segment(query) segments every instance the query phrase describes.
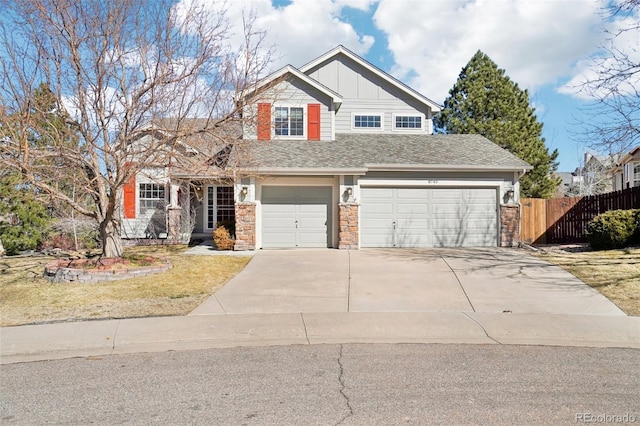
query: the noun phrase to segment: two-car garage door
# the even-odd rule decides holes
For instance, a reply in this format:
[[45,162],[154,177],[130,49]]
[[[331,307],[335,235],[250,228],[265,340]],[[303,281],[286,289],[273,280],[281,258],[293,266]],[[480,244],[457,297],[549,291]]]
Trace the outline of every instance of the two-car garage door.
[[497,190],[493,188],[380,188],[363,187],[361,192],[360,237],[362,247],[424,247],[497,246]]

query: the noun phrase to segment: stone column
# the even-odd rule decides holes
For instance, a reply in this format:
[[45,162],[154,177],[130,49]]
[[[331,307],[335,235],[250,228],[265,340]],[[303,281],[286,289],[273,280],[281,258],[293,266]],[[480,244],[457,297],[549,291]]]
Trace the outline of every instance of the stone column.
[[167,209],[168,220],[167,223],[167,230],[168,242],[176,244],[180,242],[181,220],[181,207],[169,206]]
[[358,218],[359,204],[355,203],[339,203],[339,238],[338,249],[358,249],[359,239],[359,225]]
[[235,204],[235,232],[236,230],[234,250],[236,251],[255,250],[256,238],[256,205],[252,202],[240,202]]
[[500,222],[501,226],[500,233],[500,247],[514,247],[518,245],[520,241],[520,206],[517,204],[500,205]]

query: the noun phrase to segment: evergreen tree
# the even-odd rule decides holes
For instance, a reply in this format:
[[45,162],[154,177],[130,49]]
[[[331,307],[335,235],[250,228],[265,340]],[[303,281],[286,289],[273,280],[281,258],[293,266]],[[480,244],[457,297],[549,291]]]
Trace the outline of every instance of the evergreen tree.
[[545,145],[545,140],[541,137],[543,124],[539,123],[529,102],[528,92],[519,88],[485,53],[478,51],[462,70],[456,83],[450,91],[440,115],[436,117],[435,124],[438,132],[461,134],[467,133],[480,134],[532,165],[533,169],[520,179],[520,191],[522,197],[543,198],[551,198],[561,180],[552,176],[558,165],[556,161],[558,154],[557,149],[550,153]]
[[30,188],[20,183],[20,177],[16,174],[5,174],[0,176],[0,238],[8,255],[18,255],[20,251],[37,249],[40,244],[46,236],[47,226],[51,219],[46,207],[43,203],[37,200],[36,196]]

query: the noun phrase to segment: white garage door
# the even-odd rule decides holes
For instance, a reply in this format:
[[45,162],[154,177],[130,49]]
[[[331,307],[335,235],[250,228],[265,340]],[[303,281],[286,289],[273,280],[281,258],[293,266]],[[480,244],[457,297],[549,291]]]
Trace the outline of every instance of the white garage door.
[[262,248],[291,248],[296,247],[317,248],[330,246],[331,214],[330,210],[332,193],[331,187],[313,186],[309,187],[289,186],[263,186],[262,191]]
[[497,246],[497,190],[493,188],[370,188],[366,187],[361,189],[361,203],[360,226],[362,247],[450,247]]

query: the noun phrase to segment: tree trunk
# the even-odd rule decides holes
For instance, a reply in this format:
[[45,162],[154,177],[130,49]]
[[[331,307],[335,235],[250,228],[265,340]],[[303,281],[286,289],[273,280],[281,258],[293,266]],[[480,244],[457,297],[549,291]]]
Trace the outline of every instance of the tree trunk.
[[112,219],[105,219],[100,225],[100,235],[102,243],[102,255],[106,258],[119,258],[123,256],[123,250],[120,225],[119,221]]
[[2,243],[2,241],[0,238],[0,257],[3,257],[5,254],[5,250]]

